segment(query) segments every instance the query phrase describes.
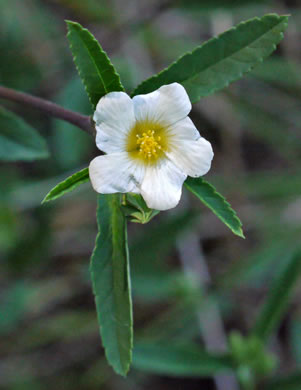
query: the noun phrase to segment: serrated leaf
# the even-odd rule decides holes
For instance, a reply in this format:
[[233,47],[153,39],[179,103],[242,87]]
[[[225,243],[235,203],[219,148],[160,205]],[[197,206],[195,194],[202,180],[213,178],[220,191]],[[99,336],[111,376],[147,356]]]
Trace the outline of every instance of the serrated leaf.
[[253,329],[253,334],[259,338],[266,339],[280,322],[289,304],[289,299],[301,273],[301,253],[298,251],[292,255],[283,272],[275,280],[271,287],[267,298],[260,312]]
[[90,271],[95,298],[97,313],[103,345],[105,349],[107,359],[117,373],[125,376],[128,371],[131,362],[133,338],[132,307],[130,287],[129,262],[127,244],[126,221],[120,207],[121,201],[121,194],[114,194],[112,195],[99,195],[97,213],[98,233],[94,250],[91,259]]
[[70,43],[70,46],[77,69],[85,87],[94,110],[100,98],[106,94],[113,91],[123,91],[124,89],[121,84],[119,76],[109,59],[106,53],[92,34],[78,23],[70,21],[66,21],[68,29],[68,33],[67,36]]
[[42,202],[42,204],[46,202],[54,200],[62,196],[78,187],[80,185],[88,181],[89,179],[89,168],[85,168],[80,171],[79,171],[72,175],[62,182],[56,185],[45,197]]
[[216,191],[215,187],[210,184],[201,178],[189,178],[184,182],[185,187],[201,200],[223,223],[230,228],[233,233],[243,238],[244,238],[242,227],[242,223],[237,216],[235,211],[231,208],[230,204],[226,201],[224,197]]
[[13,113],[0,106],[0,160],[7,161],[34,161],[32,160],[47,158],[49,154],[46,142],[39,134],[36,130],[26,123],[24,120]]
[[134,349],[133,360],[133,366],[138,369],[148,372],[173,376],[183,376],[194,377],[209,376],[221,372],[228,371],[233,369],[233,363],[231,359],[228,355],[214,355],[207,352],[203,349],[193,344],[176,345],[166,344],[161,345],[151,344],[145,344],[141,343],[136,345]]
[[288,16],[280,16],[276,14],[269,14],[259,18],[254,18],[242,23],[218,36],[209,40],[191,52],[184,55],[158,74],[142,82],[134,91],[132,95],[145,94],[153,91],[157,89],[161,86],[175,82],[181,83],[186,90],[192,102],[197,102],[200,98],[211,94],[225,87],[230,83],[240,78],[274,51],[277,45],[283,37],[283,33],[287,26],[288,20]]

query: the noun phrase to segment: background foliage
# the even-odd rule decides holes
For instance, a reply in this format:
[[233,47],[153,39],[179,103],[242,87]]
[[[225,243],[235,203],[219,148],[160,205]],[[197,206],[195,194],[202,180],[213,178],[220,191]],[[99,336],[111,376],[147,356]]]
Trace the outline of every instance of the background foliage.
[[[260,365],[276,366],[258,347],[257,336],[267,338],[268,351],[277,357],[276,373],[284,377],[282,382],[263,379],[259,387],[271,389],[300,389],[301,338],[300,292],[298,288],[300,219],[300,123],[301,82],[300,77],[300,10],[293,1],[204,1],[150,2],[132,1],[126,8],[120,0],[88,0],[24,1],[2,0],[0,18],[0,53],[0,84],[29,92],[58,102],[64,106],[87,114],[91,113],[89,101],[76,73],[68,46],[64,19],[76,20],[93,32],[118,69],[123,84],[129,91],[146,78],[159,71],[184,52],[246,19],[272,12],[292,14],[286,36],[273,56],[260,65],[247,77],[215,95],[203,99],[193,107],[192,118],[203,136],[213,144],[215,155],[212,169],[206,177],[226,196],[243,221],[246,240],[237,238],[211,213],[185,191],[179,208],[161,214],[146,226],[130,224],[129,229],[134,308],[135,340],[134,366],[126,381],[113,373],[103,357],[88,272],[88,262],[97,230],[95,219],[95,195],[88,182],[55,203],[40,205],[45,194],[58,182],[86,165],[97,153],[94,143],[86,134],[68,124],[47,118],[35,111],[5,102],[6,107],[23,116],[27,123],[46,137],[51,154],[49,159],[34,162],[0,163],[0,267],[0,389],[152,389],[195,388],[214,389],[213,375],[218,371],[226,372],[234,366],[225,355],[215,362],[205,355],[201,368],[198,361],[202,345],[222,353],[225,340],[212,341],[232,332],[230,343],[238,362],[246,362],[237,369],[243,383],[249,363],[260,360]],[[216,325],[222,317],[224,325],[220,330]],[[29,143],[33,154],[37,147]]]

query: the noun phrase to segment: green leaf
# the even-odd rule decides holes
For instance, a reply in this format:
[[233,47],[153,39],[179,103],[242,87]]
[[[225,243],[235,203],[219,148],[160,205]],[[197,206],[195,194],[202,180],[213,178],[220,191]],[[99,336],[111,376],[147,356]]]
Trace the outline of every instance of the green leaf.
[[97,219],[99,232],[96,239],[95,248],[92,255],[90,268],[98,318],[102,339],[106,354],[107,359],[117,373],[125,376],[129,369],[131,361],[133,337],[132,310],[132,306],[130,290],[130,282],[128,252],[127,245],[126,220],[120,208],[121,200],[121,194],[114,194],[112,195],[98,195]]
[[243,238],[244,236],[241,222],[237,216],[235,211],[231,207],[230,205],[221,194],[219,194],[213,186],[201,178],[188,178],[184,183],[187,189],[200,199],[208,208],[212,210],[215,215],[226,225],[231,229],[233,233]]
[[174,376],[183,376],[194,377],[209,376],[220,372],[232,370],[233,368],[233,363],[231,359],[228,355],[214,355],[209,353],[193,344],[176,345],[164,344],[160,345],[150,344],[139,344],[134,347],[133,362],[133,366],[137,369],[156,374],[162,374]]
[[266,390],[300,390],[301,388],[301,372],[299,371],[298,371],[286,377],[277,377],[272,380],[268,383],[266,385],[264,388]]
[[37,159],[47,158],[49,155],[47,145],[44,139],[40,136],[38,132],[16,115],[0,106],[0,160],[7,161],[31,161]]
[[121,84],[119,76],[110,61],[107,55],[93,35],[88,30],[84,28],[78,23],[70,21],[66,21],[68,30],[67,36],[70,43],[70,46],[77,69],[85,87],[94,110],[100,98],[106,94],[113,91],[125,91]]
[[258,317],[253,329],[253,334],[259,338],[266,339],[274,329],[280,322],[289,304],[290,296],[300,275],[301,269],[301,254],[299,251],[292,256],[291,259],[287,264],[284,270],[276,279],[272,285],[265,303]]
[[56,185],[45,197],[42,202],[42,204],[46,202],[54,200],[60,197],[73,190],[81,184],[86,183],[89,179],[89,168],[85,168],[80,171],[79,171],[72,175],[62,182]]
[[243,74],[249,71],[257,64],[272,53],[283,37],[283,33],[287,26],[288,20],[288,16],[279,16],[275,14],[269,14],[259,18],[255,18],[241,23],[237,26],[216,37],[211,39],[191,52],[184,55],[158,74],[142,82],[134,91],[132,95],[143,94],[151,92],[157,89],[161,86],[175,82],[181,83],[185,88],[192,102],[197,102],[200,98],[211,94],[225,87],[230,83],[241,78]]

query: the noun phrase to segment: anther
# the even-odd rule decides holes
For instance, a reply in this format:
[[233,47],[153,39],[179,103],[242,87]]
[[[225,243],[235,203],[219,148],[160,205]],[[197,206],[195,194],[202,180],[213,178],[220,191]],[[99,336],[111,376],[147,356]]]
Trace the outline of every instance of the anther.
[[144,158],[149,160],[153,157],[158,157],[158,155],[157,151],[161,149],[162,149],[160,144],[161,138],[160,136],[156,137],[155,136],[155,131],[151,129],[148,130],[141,134],[136,134],[136,138],[137,138],[136,142],[138,146],[138,153]]

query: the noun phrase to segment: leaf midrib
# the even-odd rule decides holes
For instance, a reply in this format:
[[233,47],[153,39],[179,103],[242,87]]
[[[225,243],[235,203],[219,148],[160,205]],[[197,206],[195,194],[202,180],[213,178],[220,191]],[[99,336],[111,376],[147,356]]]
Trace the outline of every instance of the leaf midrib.
[[[119,198],[113,194],[111,205],[112,221],[111,225],[112,243],[112,259],[115,259],[116,254],[116,250],[115,249],[118,245],[118,239],[117,241],[113,232],[116,231],[116,223],[118,224],[119,223],[115,220],[118,220],[118,208],[116,207],[116,203],[117,203]],[[121,345],[119,341],[119,336],[118,327],[114,326],[114,332],[116,335],[117,343],[119,354],[119,363],[123,370],[125,371],[129,368],[126,366],[124,366],[121,356],[123,356],[123,350]],[[115,313],[118,306],[116,302],[115,291],[115,289],[114,287],[112,292],[114,305],[115,309]],[[113,262],[112,273],[113,273],[112,277],[114,282],[115,282],[114,273],[115,272],[114,261]],[[113,286],[115,287],[115,283],[113,283]]]
[[[85,48],[88,53],[90,58],[94,64],[95,67],[100,78],[106,94],[108,93],[103,79],[100,71],[92,55],[91,54],[90,50],[86,44],[86,42],[82,38],[80,33],[79,36],[81,40],[84,45]],[[97,42],[92,35],[91,35],[93,42],[93,43],[97,45],[101,53],[105,53],[101,49]],[[86,32],[84,28],[83,31],[85,34],[89,33],[88,30]]]

